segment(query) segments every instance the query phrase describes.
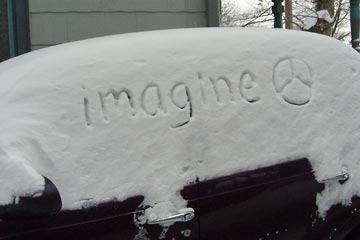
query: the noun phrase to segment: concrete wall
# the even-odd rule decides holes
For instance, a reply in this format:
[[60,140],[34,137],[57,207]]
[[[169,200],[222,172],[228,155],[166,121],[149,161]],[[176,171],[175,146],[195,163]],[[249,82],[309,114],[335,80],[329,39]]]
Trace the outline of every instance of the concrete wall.
[[34,50],[44,47],[71,41],[95,37],[122,33],[160,29],[180,28],[191,27],[205,27],[211,25],[216,25],[216,20],[209,21],[217,16],[209,15],[208,6],[208,0],[75,0],[29,0],[29,13],[30,31],[31,49]]

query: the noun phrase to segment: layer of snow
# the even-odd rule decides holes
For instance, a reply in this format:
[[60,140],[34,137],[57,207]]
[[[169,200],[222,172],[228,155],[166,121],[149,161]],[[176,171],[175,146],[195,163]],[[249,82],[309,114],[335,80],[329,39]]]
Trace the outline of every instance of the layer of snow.
[[304,29],[308,30],[309,29],[316,25],[318,19],[322,19],[330,23],[332,23],[334,20],[334,18],[329,15],[331,14],[327,11],[329,10],[319,10],[321,11],[314,12],[309,15],[304,21]]
[[1,165],[0,172],[0,205],[4,205],[11,204],[18,202],[19,197],[27,197],[40,196],[44,187],[44,178],[35,171],[26,161],[26,157],[21,156],[21,153],[14,149],[8,148],[7,153],[0,149],[0,161]]
[[0,204],[9,203],[12,196],[31,194],[42,189],[38,176],[43,175],[52,180],[59,189],[63,202],[63,209],[75,209],[114,199],[122,200],[138,194],[145,195],[145,204],[166,206],[168,213],[187,206],[179,192],[187,183],[198,177],[203,180],[303,157],[310,158],[319,180],[339,174],[345,166],[350,170],[351,179],[344,185],[333,183],[318,198],[319,209],[323,214],[333,203],[349,201],[352,195],[360,193],[360,120],[360,83],[359,79],[360,57],[354,50],[335,40],[315,34],[293,31],[266,29],[214,29],[208,28],[161,31],[119,35],[65,44],[33,52],[0,64],[0,113],[1,155],[0,186],[6,185],[1,191]]
[[321,11],[317,11],[317,15],[319,19],[322,19],[330,23],[332,23],[334,20],[333,16],[332,18],[329,12],[327,11],[329,10],[319,10]]

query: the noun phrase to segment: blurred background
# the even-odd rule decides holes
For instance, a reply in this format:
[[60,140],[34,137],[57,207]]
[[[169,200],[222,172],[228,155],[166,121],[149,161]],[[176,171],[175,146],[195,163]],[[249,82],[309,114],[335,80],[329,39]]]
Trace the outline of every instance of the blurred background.
[[[333,37],[347,44],[351,42],[354,48],[358,48],[359,30],[359,0],[60,0],[0,0],[0,61],[46,47],[68,42],[90,38],[123,33],[162,29],[208,27],[273,27],[315,32]],[[352,19],[353,32],[350,26],[350,19]],[[354,36],[351,41],[351,32]]]

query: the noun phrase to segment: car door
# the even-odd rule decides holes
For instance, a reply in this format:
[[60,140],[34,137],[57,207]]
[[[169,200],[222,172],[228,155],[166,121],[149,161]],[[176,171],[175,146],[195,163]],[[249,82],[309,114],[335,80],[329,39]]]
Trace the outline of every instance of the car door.
[[312,172],[312,168],[307,159],[302,159],[286,163],[231,175],[207,181],[200,181],[199,188],[200,233],[201,239],[213,240],[260,239],[306,239],[305,235],[312,222],[316,216],[316,194],[321,190],[322,185],[317,183]]
[[133,214],[137,206],[144,199],[140,196],[120,202],[112,202],[101,204],[96,207],[86,209],[69,211],[64,211],[46,216],[10,219],[6,219],[0,222],[0,239],[119,239],[119,237],[125,237],[122,239],[130,239],[136,234],[137,230],[133,223]]
[[[172,222],[172,226],[165,228],[158,224],[149,224],[149,220],[142,221],[138,220],[144,216],[144,209],[150,206],[142,206],[144,196],[135,196],[122,201],[111,201],[87,208],[76,210],[59,211],[59,200],[61,205],[61,200],[55,187],[51,182],[52,190],[38,198],[28,198],[21,200],[19,204],[1,207],[0,210],[4,217],[0,221],[0,239],[18,240],[39,239],[83,239],[106,240],[117,240],[121,239],[125,240],[174,239],[180,240],[185,239],[198,240],[199,235],[198,230],[199,225],[198,223],[199,219],[197,215],[190,219],[176,219]],[[188,201],[188,208],[198,212],[198,204],[196,199],[198,188],[197,183],[187,185],[180,194]],[[35,209],[44,209],[47,204],[49,211],[39,213]]]

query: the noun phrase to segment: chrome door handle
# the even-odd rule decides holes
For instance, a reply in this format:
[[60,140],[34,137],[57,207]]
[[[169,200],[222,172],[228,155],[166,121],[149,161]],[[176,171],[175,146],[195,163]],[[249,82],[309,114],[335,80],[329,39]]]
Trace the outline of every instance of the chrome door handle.
[[340,174],[333,177],[332,177],[325,179],[324,179],[318,182],[322,183],[334,181],[346,182],[350,177],[349,173],[345,172],[344,172]]
[[180,211],[176,214],[168,217],[155,219],[153,220],[148,220],[147,223],[150,224],[169,224],[177,222],[186,222],[190,221],[195,217],[195,213],[194,209],[190,208],[187,208]]

